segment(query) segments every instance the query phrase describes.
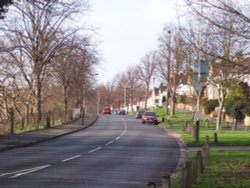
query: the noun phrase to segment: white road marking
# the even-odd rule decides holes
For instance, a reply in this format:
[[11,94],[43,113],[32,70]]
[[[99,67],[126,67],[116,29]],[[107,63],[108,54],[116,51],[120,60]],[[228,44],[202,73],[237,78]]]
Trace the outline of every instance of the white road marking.
[[36,171],[38,171],[49,167],[52,165],[43,165],[45,166],[41,166],[29,169],[19,171],[15,172],[9,173],[9,175],[11,174],[15,174],[15,175],[8,178],[16,178],[20,176],[35,172]]
[[113,143],[115,141],[111,141],[107,143],[104,145],[107,146]]
[[89,154],[101,149],[103,147],[99,147],[90,151],[88,151]]
[[[53,165],[43,165],[45,166],[40,166],[32,168],[21,170],[13,172],[8,173],[0,174],[0,177],[11,175],[14,175],[8,178],[16,178],[20,176],[35,172],[49,167]],[[109,142],[104,145],[107,146],[113,143],[117,140],[118,140],[123,136],[124,136],[127,131],[127,124],[124,118],[120,118],[122,119],[124,123],[124,127],[125,127],[123,131],[120,135],[121,136],[116,137],[116,139]],[[77,155],[63,160],[60,162],[64,162],[69,161],[80,157],[83,155]],[[97,147],[99,148],[96,148],[92,150],[88,151],[88,154],[92,153],[98,150],[102,149],[102,147]]]
[[127,124],[124,118],[120,118],[123,120],[124,124],[124,129],[122,133],[121,132],[120,136],[116,137],[115,140],[109,142],[105,144],[105,146],[109,146],[110,145],[121,138],[123,136],[124,136],[127,131]]
[[77,155],[63,160],[61,161],[63,162],[69,161],[80,157],[83,155]]

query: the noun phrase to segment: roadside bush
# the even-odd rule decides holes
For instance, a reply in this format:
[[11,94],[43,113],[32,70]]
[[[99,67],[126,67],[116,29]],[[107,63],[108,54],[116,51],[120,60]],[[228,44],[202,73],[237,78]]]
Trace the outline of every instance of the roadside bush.
[[245,101],[241,100],[239,100],[235,102],[232,107],[230,113],[231,116],[237,120],[243,120],[245,117],[244,111],[245,105]]
[[186,102],[186,96],[180,95],[179,94],[176,98],[177,103],[181,103],[185,104]]
[[250,102],[248,102],[245,107],[244,110],[243,110],[245,115],[250,116]]
[[224,104],[225,109],[225,113],[230,116],[231,116],[231,110],[233,106],[236,101],[244,100],[244,98],[239,96],[235,96],[229,95],[231,96],[228,96],[225,102],[225,106]]
[[213,100],[208,100],[204,102],[204,109],[206,114],[209,114],[214,111],[217,106],[219,106],[219,103],[217,99],[211,99]]

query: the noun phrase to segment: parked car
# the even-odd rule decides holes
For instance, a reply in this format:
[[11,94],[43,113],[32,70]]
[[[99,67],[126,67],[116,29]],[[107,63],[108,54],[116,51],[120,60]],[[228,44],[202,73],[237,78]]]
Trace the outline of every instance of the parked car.
[[103,116],[104,115],[107,114],[111,115],[111,111],[110,107],[104,107],[102,111]]
[[146,110],[141,110],[137,111],[135,118],[137,119],[141,119],[143,114],[145,111]]
[[119,112],[120,115],[125,115],[126,113],[126,111],[124,110],[120,110],[120,114]]
[[158,124],[159,123],[156,116],[155,112],[145,111],[142,116],[141,120],[142,124],[149,123],[154,124]]
[[116,115],[120,114],[120,111],[122,110],[118,109],[114,109],[113,112],[113,114],[117,114]]

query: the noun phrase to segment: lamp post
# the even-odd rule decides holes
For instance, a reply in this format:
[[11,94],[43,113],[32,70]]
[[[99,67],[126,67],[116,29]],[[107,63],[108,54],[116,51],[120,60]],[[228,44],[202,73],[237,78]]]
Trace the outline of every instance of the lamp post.
[[202,88],[203,88],[205,82],[206,82],[208,70],[208,61],[204,60],[198,60],[196,64],[195,64],[193,69],[194,75],[195,87],[197,95],[196,112],[195,132],[195,139],[197,143],[199,140],[199,129],[200,123],[199,119],[200,107],[200,101],[202,92]]
[[169,56],[167,62],[168,60],[167,69],[167,87],[166,102],[166,114],[169,115],[169,107],[168,109],[169,104],[170,92],[169,93],[170,89],[170,69],[171,65],[170,67],[171,61],[171,32],[169,29],[168,33],[169,35],[168,54]]
[[[208,69],[208,61],[204,60],[202,60],[201,48],[202,48],[202,34],[201,21],[200,19],[200,23],[198,26],[198,59],[196,64],[195,62],[193,73],[194,71],[195,87],[197,95],[196,112],[195,132],[195,141],[198,142],[199,140],[199,131],[200,123],[199,119],[200,107],[200,102],[202,91],[203,83],[206,81]],[[200,4],[201,14],[203,13],[203,0],[201,0]]]

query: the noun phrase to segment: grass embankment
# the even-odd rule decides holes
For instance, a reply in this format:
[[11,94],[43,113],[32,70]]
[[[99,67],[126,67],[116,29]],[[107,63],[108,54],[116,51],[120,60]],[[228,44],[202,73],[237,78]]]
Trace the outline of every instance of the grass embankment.
[[[227,187],[234,188],[250,188],[250,152],[248,151],[227,152],[211,151],[210,154],[209,164],[196,183],[192,185],[192,188],[223,188]],[[190,156],[193,157],[193,155]]]
[[[192,188],[223,188],[227,187],[238,188],[246,188],[250,187],[250,151],[210,151],[209,163],[205,170],[196,183],[192,185]],[[199,142],[196,143],[193,135],[189,134],[183,132],[181,128],[186,120],[191,122],[192,117],[191,113],[176,112],[175,117],[169,117],[164,114],[164,109],[157,109],[156,112],[159,117],[159,121],[163,117],[167,120],[174,122],[171,127],[168,121],[161,123],[167,128],[172,128],[176,133],[181,134],[184,141],[188,147],[200,146],[204,146],[205,137],[209,136],[210,140],[209,145],[212,146],[250,146],[250,132],[242,131],[230,131],[232,130],[215,131],[215,125],[210,124],[209,129],[202,129],[206,127],[206,122],[201,122],[201,126],[200,133]],[[216,145],[214,142],[214,133],[217,133],[218,137],[218,142]],[[192,159],[196,153],[190,153],[188,158]],[[177,186],[176,184],[172,187],[179,187],[179,183]]]
[[[182,128],[186,120],[192,127],[194,126],[192,122],[191,123],[192,118],[192,114],[190,113],[179,112],[177,111],[174,117],[170,117],[165,115],[164,109],[156,109],[155,111],[158,117],[158,118],[160,122],[163,116],[165,118],[165,122],[161,123],[161,124],[167,128],[171,128],[172,129],[177,133],[182,135],[183,140],[187,145],[189,147],[203,146],[205,141],[205,137],[209,135],[210,140],[209,144],[211,145],[209,146],[250,146],[250,132],[242,131],[234,131],[228,130],[216,131],[215,129],[215,125],[211,122],[208,129],[206,126],[206,122],[201,120],[200,132],[199,137],[199,142],[195,142],[195,139],[193,135],[182,131]],[[214,142],[214,133],[217,133],[218,137],[218,142],[216,145]],[[169,119],[172,123],[172,125],[169,124]]]

